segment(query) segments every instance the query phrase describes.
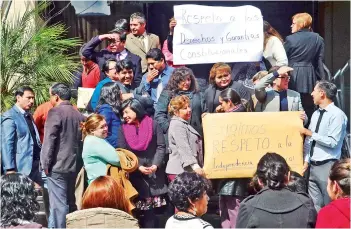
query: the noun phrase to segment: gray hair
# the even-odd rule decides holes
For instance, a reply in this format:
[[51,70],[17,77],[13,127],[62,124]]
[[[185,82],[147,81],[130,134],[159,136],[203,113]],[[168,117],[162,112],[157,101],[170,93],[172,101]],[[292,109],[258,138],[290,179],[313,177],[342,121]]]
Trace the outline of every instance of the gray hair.
[[327,98],[333,101],[336,97],[337,93],[337,88],[335,84],[325,80],[322,80],[317,82],[317,87],[321,90],[325,92]]
[[140,22],[138,23],[145,24],[146,22],[145,16],[144,14],[140,12],[135,12],[137,13],[133,13],[130,17],[130,21],[134,20],[132,19],[136,19]]

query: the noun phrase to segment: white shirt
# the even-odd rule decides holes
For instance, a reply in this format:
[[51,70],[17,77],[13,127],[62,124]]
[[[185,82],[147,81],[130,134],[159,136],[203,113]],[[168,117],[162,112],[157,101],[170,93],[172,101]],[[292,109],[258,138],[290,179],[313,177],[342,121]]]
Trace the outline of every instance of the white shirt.
[[168,219],[166,223],[165,229],[183,229],[187,228],[194,229],[214,229],[212,225],[198,217],[193,216],[191,217],[180,217],[176,215],[174,215]]
[[117,58],[116,59],[121,61],[122,60],[123,60],[127,57],[128,53],[125,48],[123,51],[116,55],[119,55],[115,57]]
[[149,45],[148,37],[146,31],[142,34],[144,36],[144,40],[143,38],[145,49],[146,53],[148,50],[147,51],[148,47],[148,43]]
[[287,66],[288,64],[288,60],[284,47],[282,43],[277,37],[273,36],[271,36],[268,40],[265,49],[263,53],[264,58],[268,60],[272,66]]

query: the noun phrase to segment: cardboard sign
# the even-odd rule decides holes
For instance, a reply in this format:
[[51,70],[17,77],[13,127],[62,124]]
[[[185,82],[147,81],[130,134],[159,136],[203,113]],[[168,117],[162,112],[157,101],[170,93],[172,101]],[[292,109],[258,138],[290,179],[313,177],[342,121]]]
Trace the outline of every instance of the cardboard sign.
[[303,127],[303,123],[299,116],[300,112],[240,112],[234,113],[208,114],[203,118],[203,122],[205,149],[204,168],[208,178],[239,178],[252,177],[257,167],[258,162],[263,155],[268,152],[274,152],[280,154],[285,158],[291,169],[297,172],[302,172],[303,166],[303,138],[300,134],[299,129]]
[[84,88],[80,87],[79,86],[78,91],[77,107],[85,109],[90,100],[95,89],[93,88]]
[[260,9],[252,6],[228,7],[202,6],[200,5],[178,5],[174,7],[174,14],[177,24],[174,30],[173,45],[173,56],[174,64],[193,64],[206,63],[229,62],[253,62],[260,61],[262,57],[263,47],[263,21]]

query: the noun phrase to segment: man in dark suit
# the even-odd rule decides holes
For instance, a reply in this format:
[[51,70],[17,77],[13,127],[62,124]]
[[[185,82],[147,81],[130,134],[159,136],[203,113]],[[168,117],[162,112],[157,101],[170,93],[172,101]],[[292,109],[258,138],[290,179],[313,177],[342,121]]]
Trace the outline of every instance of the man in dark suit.
[[77,210],[74,193],[75,182],[77,175],[83,164],[82,157],[82,135],[80,127],[80,123],[84,121],[85,117],[76,110],[69,101],[71,97],[71,92],[69,87],[62,83],[57,83],[50,88],[50,101],[54,107],[49,110],[44,130],[44,138],[40,161],[42,168],[47,176],[49,196],[49,200],[54,220],[53,225],[54,228],[66,228],[66,215],[70,212]]
[[[116,28],[108,34],[105,34],[94,37],[87,43],[85,45],[82,49],[82,55],[87,58],[95,61],[99,66],[101,71],[103,64],[107,61],[105,60],[114,59],[118,61],[126,59],[130,60],[133,64],[133,71],[135,74],[134,83],[137,87],[140,84],[142,77],[141,58],[138,56],[132,53],[125,48],[126,38],[126,33],[120,29]],[[95,48],[100,45],[103,40],[108,40],[109,43],[107,48],[99,51],[95,51]],[[102,71],[100,79],[102,80],[107,77]]]

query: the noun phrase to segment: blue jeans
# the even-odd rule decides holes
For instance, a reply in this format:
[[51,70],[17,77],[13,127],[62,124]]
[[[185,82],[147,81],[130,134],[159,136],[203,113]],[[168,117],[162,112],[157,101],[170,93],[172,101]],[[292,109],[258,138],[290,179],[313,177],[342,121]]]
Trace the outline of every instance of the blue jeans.
[[47,177],[44,172],[45,171],[42,171],[42,175],[43,187],[42,185],[43,191],[43,200],[44,202],[46,215],[48,223],[48,228],[54,228],[54,219],[52,214],[49,213],[53,211],[50,208],[49,198],[47,182]]
[[77,210],[74,193],[75,189],[75,184],[77,173],[58,173],[52,172],[47,176],[48,182],[48,187],[51,213],[53,217],[54,225],[55,228],[66,228],[66,215],[71,212]]

